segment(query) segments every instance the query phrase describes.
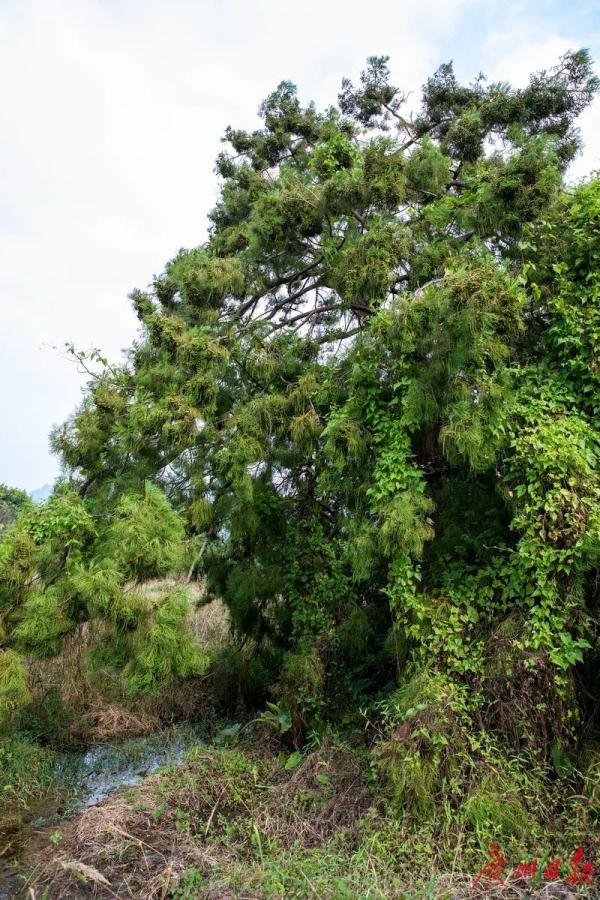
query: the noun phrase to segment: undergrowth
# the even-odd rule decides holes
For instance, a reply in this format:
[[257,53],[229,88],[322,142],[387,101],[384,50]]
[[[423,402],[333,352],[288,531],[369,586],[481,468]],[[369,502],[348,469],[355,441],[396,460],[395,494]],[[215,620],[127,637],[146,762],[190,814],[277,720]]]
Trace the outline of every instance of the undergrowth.
[[[27,859],[29,875],[23,883],[48,898],[91,894],[100,897],[188,898],[253,897],[452,898],[494,896],[495,885],[488,884],[484,893],[473,887],[474,876],[484,865],[489,844],[500,840],[510,868],[531,857],[569,859],[575,847],[582,845],[589,856],[598,851],[598,837],[577,801],[573,785],[553,783],[546,773],[522,760],[512,763],[499,757],[482,778],[461,807],[446,801],[424,818],[418,809],[399,806],[395,787],[382,777],[360,736],[327,736],[321,746],[298,756],[281,750],[260,726],[258,732],[236,745],[192,749],[180,767],[167,770],[90,810],[46,837],[55,844],[49,860],[49,845]],[[514,882],[511,893],[497,896],[527,896],[525,883]],[[580,896],[593,896],[584,886]]]
[[18,733],[0,740],[0,803],[24,809],[47,790],[53,782],[53,771],[55,755],[52,751],[42,748],[31,740],[29,736]]

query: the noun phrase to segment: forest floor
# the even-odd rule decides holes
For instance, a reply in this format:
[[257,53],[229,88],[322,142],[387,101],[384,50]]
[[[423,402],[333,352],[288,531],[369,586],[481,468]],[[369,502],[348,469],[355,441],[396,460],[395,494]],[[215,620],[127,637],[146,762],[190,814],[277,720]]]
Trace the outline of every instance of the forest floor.
[[246,745],[191,747],[182,763],[159,772],[60,823],[32,829],[6,896],[36,898],[119,897],[223,900],[227,898],[416,898],[459,900],[470,898],[580,898],[564,882],[546,883],[533,892],[523,880],[501,885],[484,879],[476,883],[473,875],[484,856],[459,829],[454,835],[453,872],[448,872],[448,860],[427,828],[408,827],[381,804],[364,749],[332,742],[303,757],[295,767],[296,757],[282,753],[275,740],[265,733]]

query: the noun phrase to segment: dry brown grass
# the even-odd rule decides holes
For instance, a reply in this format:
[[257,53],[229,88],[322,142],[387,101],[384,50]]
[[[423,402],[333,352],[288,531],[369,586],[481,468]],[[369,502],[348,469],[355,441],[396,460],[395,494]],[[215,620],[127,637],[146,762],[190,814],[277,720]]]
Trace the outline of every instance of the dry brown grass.
[[[24,864],[32,873],[31,886],[38,895],[53,899],[80,896],[153,898],[166,897],[187,869],[194,867],[206,876],[206,893],[197,895],[215,899],[235,895],[210,886],[211,877],[217,874],[227,883],[227,871],[257,864],[252,834],[284,848],[312,848],[324,845],[337,829],[344,828],[350,842],[353,827],[372,803],[356,753],[327,746],[308,756],[293,772],[285,772],[279,765],[269,739],[264,741],[260,752],[220,750],[195,751],[188,761],[170,775],[155,774],[140,784],[84,812],[60,829],[61,838],[55,849],[50,847],[52,828],[40,834],[34,851],[25,856]],[[235,896],[262,897],[263,893],[252,890]]]
[[350,841],[352,829],[374,801],[365,784],[364,773],[355,753],[349,750],[325,747],[307,756],[291,775],[282,774],[270,793],[269,800],[257,811],[256,822],[260,832],[277,839],[284,847],[298,846],[308,848],[322,845],[337,829],[344,828]]
[[51,898],[86,896],[101,897],[135,897],[150,900],[167,896],[169,890],[176,886],[183,872],[192,866],[208,874],[217,866],[226,868],[233,860],[233,854],[221,839],[224,824],[247,815],[248,799],[236,778],[224,774],[220,771],[218,754],[198,753],[194,761],[183,764],[173,776],[155,775],[148,778],[140,785],[81,813],[75,820],[60,829],[61,838],[55,850],[50,848],[51,828],[46,829],[36,849],[25,856],[24,865],[31,870],[31,887],[35,894]]
[[280,846],[309,848],[323,845],[338,828],[346,828],[349,840],[352,828],[371,803],[355,753],[326,747],[309,756],[291,773],[281,769],[272,751],[242,754],[237,751],[195,751],[191,758],[171,775],[158,774],[145,779],[143,783],[84,812],[60,830],[61,840],[49,855],[49,844],[25,858],[25,865],[33,871],[32,888],[50,898],[78,896],[72,893],[76,881],[81,896],[154,898],[166,896],[190,866],[207,875],[207,897],[228,896],[209,891],[210,874],[225,873],[246,858],[253,859],[252,830]]
[[227,609],[221,600],[215,599],[206,603],[206,592],[202,581],[196,581],[186,584],[183,578],[167,578],[169,579],[152,580],[145,583],[142,589],[144,594],[151,597],[155,596],[171,588],[185,586],[190,602],[189,627],[202,649],[213,650],[222,646],[228,640],[230,620]]
[[[52,898],[87,896],[104,897],[164,897],[169,884],[173,883],[177,873],[192,864],[195,848],[186,834],[170,834],[166,846],[162,829],[157,828],[155,834],[150,833],[142,813],[132,807],[130,794],[124,794],[82,813],[72,825],[60,829],[61,843],[54,851],[49,852],[51,834],[48,828],[46,836],[48,843],[45,849],[27,853],[23,862],[31,868],[31,887],[36,894]],[[86,877],[86,870],[95,873],[91,878]]]
[[98,698],[100,702],[94,703],[90,702],[90,707],[80,719],[77,724],[78,735],[85,744],[93,744],[107,742],[116,742],[139,736],[148,735],[160,729],[162,723],[159,718],[148,711],[137,709],[135,712],[121,705],[114,703],[107,703],[105,698]]
[[[43,728],[48,708],[47,698],[52,692],[58,697],[65,714],[61,719],[60,734],[48,725],[49,735],[57,746],[68,747],[118,741],[149,734],[174,721],[203,717],[210,700],[203,679],[196,679],[178,687],[176,693],[169,687],[162,693],[129,701],[124,695],[117,676],[107,670],[101,681],[90,678],[87,662],[87,654],[102,636],[102,627],[94,623],[85,623],[63,639],[61,654],[53,659],[29,662],[30,685],[36,713]],[[204,594],[202,585],[196,582],[186,586],[190,599],[189,626],[202,649],[216,651],[227,642],[229,631],[229,617],[225,606],[218,600],[202,604]],[[181,579],[172,578],[147,582],[142,588],[151,597],[182,583]]]
[[222,647],[228,640],[230,624],[229,614],[222,601],[217,599],[201,606],[192,612],[190,625],[197,642],[204,648],[211,649]]

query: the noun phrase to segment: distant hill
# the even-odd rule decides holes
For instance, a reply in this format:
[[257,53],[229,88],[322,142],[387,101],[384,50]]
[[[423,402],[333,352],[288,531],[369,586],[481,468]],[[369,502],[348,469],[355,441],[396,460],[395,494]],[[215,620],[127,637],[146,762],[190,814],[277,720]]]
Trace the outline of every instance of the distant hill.
[[30,496],[34,503],[40,503],[48,499],[52,492],[53,486],[47,483],[41,487],[30,492]]

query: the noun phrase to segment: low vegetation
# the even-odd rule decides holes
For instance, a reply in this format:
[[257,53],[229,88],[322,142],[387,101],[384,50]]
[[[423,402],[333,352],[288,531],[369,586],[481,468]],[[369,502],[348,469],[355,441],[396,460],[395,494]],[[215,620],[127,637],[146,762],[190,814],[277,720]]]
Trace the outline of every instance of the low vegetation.
[[40,829],[11,876],[36,896],[241,897],[564,897],[596,891],[593,864],[598,855],[600,528],[600,178],[568,187],[564,175],[580,144],[575,122],[598,88],[588,54],[578,50],[516,90],[504,83],[461,85],[448,64],[427,80],[419,114],[407,117],[384,58],[371,58],[358,86],[345,79],[337,107],[301,106],[294,86],[284,81],[261,107],[263,126],[252,133],[229,128],[217,168],[223,183],[206,245],[178,253],[148,290],[131,294],[141,333],[120,366],[70,347],[91,378],[82,405],[51,437],[64,473],[47,503],[23,506],[0,540],[0,720],[5,758],[4,797],[25,815],[52,785],[51,755],[70,747],[150,733],[178,721],[202,722],[209,746],[195,748],[179,768],[156,775],[59,826]]
[[[575,796],[565,809],[562,798],[546,793],[543,772],[529,772],[514,761],[500,774],[497,754],[467,802],[456,810],[415,807],[406,816],[404,799],[394,785],[382,789],[379,775],[364,744],[325,735],[321,745],[297,759],[290,753],[274,753],[271,739],[255,732],[251,742],[190,751],[183,766],[152,776],[136,787],[84,812],[57,831],[48,826],[41,844],[26,856],[29,884],[41,895],[52,897],[76,896],[78,890],[99,896],[190,897],[420,897],[445,898],[530,896],[527,879],[515,872],[519,860],[541,857],[539,897],[567,897],[574,841],[585,840],[586,854],[593,853],[583,820],[577,820]],[[482,865],[481,840],[493,834],[502,840],[513,876],[508,886],[489,883],[473,884]],[[551,881],[540,878],[549,858],[566,860]]]

